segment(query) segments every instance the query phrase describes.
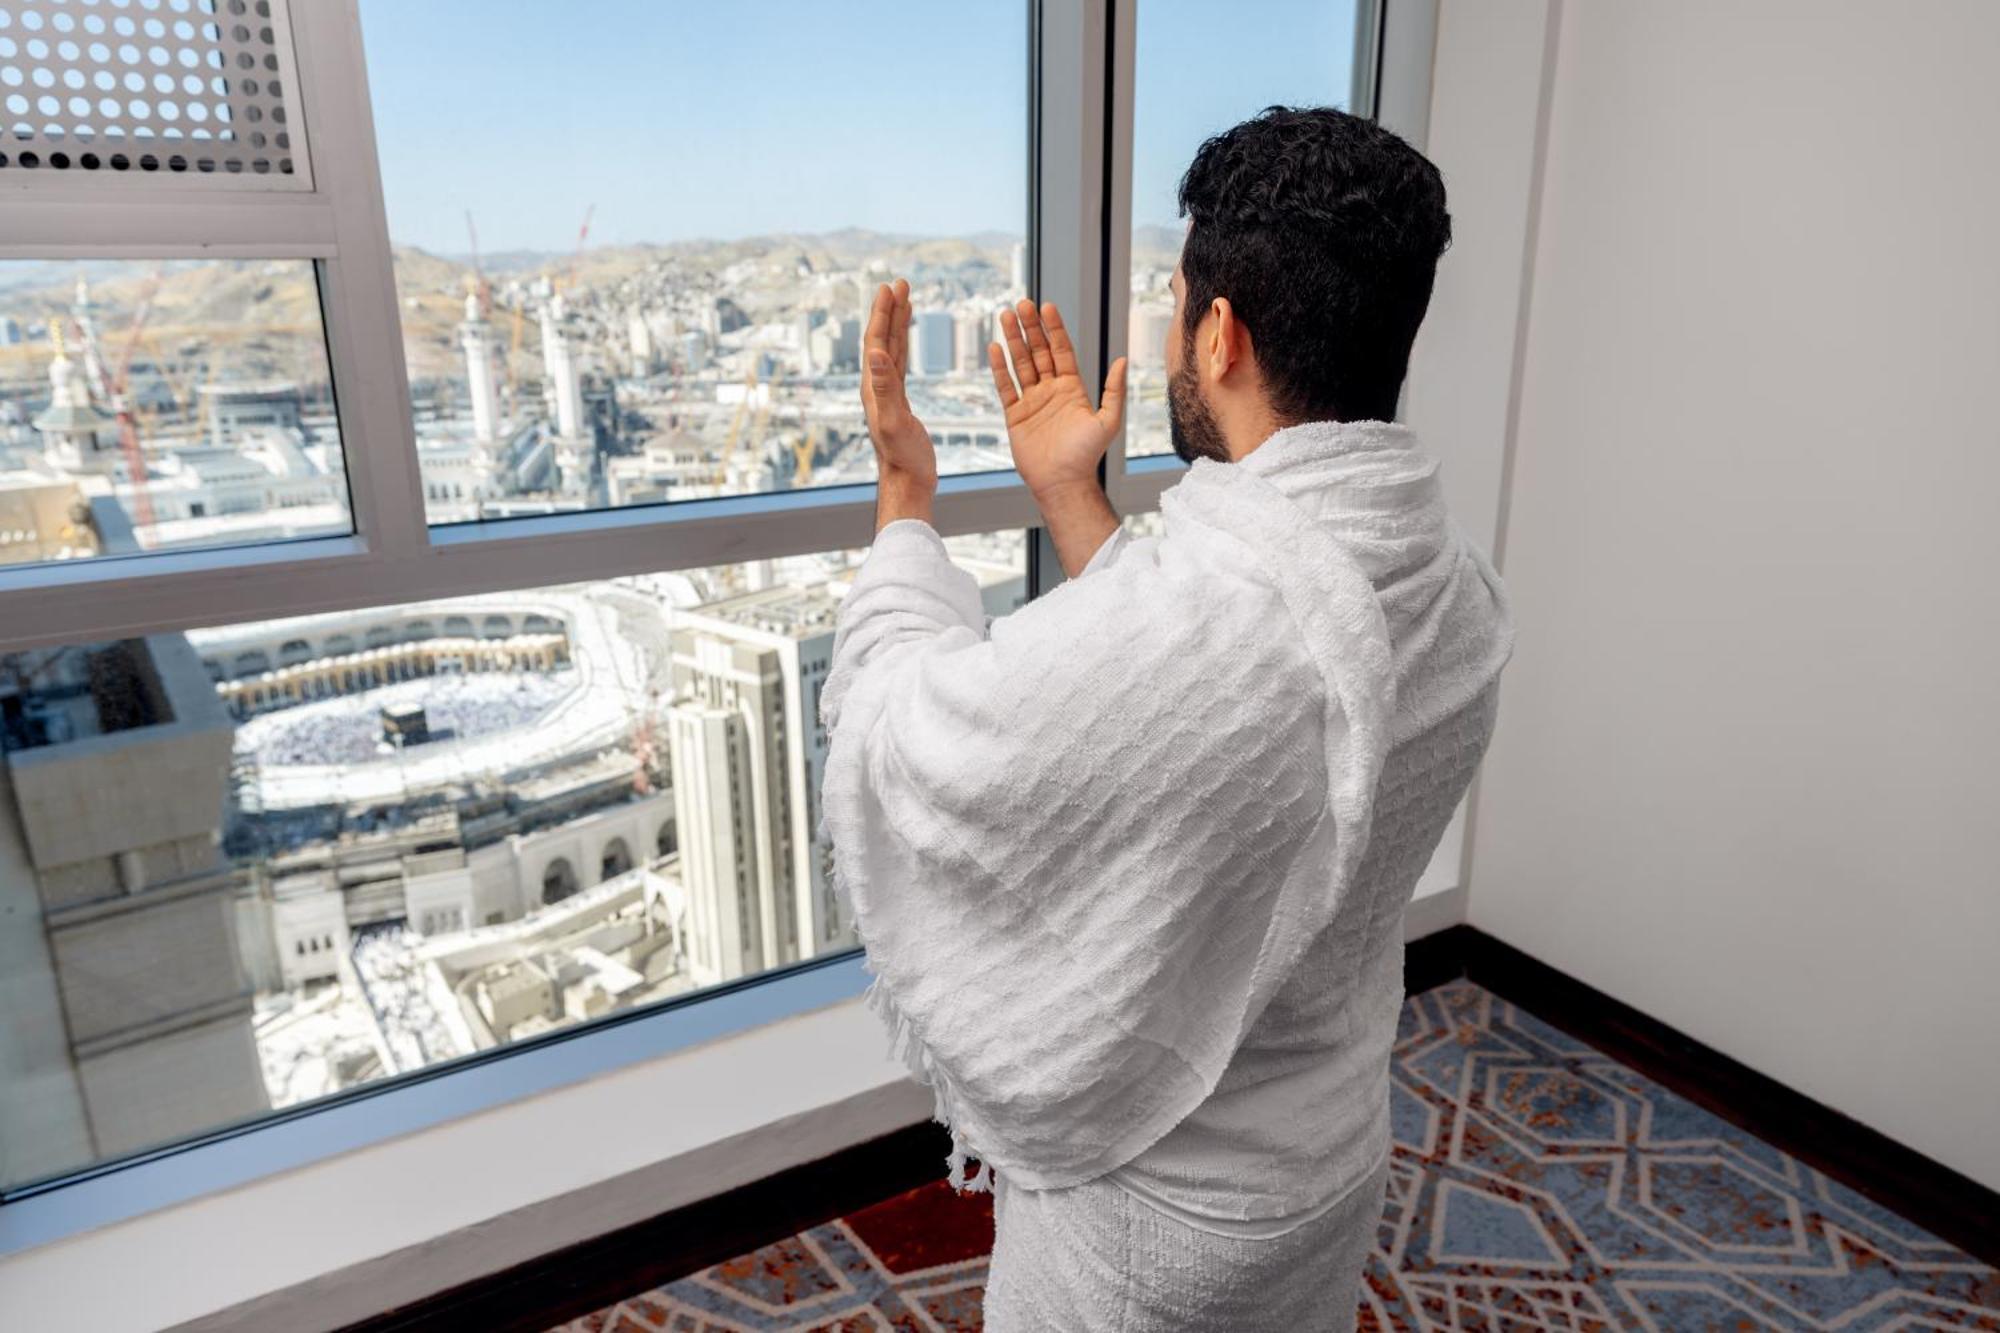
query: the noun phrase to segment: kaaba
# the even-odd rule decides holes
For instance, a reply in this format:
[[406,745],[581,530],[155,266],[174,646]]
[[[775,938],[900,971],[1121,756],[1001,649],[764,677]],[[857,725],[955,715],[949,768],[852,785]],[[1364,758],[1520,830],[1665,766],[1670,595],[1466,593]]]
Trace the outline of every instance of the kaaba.
[[383,740],[392,746],[405,747],[424,743],[431,739],[424,707],[419,704],[400,704],[382,707],[381,711]]

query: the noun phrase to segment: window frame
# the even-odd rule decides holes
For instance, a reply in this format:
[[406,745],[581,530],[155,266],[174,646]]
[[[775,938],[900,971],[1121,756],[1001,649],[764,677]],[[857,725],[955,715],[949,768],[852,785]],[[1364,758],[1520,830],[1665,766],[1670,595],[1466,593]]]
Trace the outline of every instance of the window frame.
[[[0,651],[627,575],[864,546],[873,538],[873,483],[431,526],[426,515],[357,0],[294,0],[288,11],[313,184],[312,190],[146,188],[82,176],[0,177],[0,196],[10,215],[0,259],[301,259],[315,262],[353,524],[352,534],[0,568]],[[1034,526],[1039,514],[1019,473],[1009,470],[944,477],[935,503],[936,525],[945,535]],[[1073,308],[1083,303],[1077,263],[1064,257],[1081,235],[1063,216],[1086,202],[1057,190],[1037,199],[1031,187],[1027,227],[1031,264],[1041,255],[1042,291]],[[1035,114],[1036,48],[1028,48],[1030,127],[1060,136],[1063,112]],[[1025,0],[1032,35],[1038,10],[1083,12],[1087,0]]]
[[[316,265],[355,531],[350,535],[0,569],[0,652],[869,545],[873,534],[873,483],[431,527],[425,513],[357,0],[310,0],[290,6],[299,98],[310,138],[312,191],[128,190],[78,177],[58,191],[0,179],[9,221],[0,259],[271,258],[312,260]],[[490,1050],[0,1192],[0,1257],[608,1072],[732,1032],[859,996],[868,981],[859,950],[847,950]],[[1134,0],[1026,0],[1030,290],[1063,306],[1082,364],[1101,375],[1124,347],[1129,290],[1134,41]],[[1358,0],[1355,92],[1380,90],[1380,105],[1427,107],[1436,0]],[[1061,581],[1032,496],[1014,471],[943,477],[934,525],[945,535],[1027,528],[1031,597]],[[1186,467],[1170,454],[1125,462],[1122,431],[1102,467],[1107,492],[1119,514],[1151,511]]]

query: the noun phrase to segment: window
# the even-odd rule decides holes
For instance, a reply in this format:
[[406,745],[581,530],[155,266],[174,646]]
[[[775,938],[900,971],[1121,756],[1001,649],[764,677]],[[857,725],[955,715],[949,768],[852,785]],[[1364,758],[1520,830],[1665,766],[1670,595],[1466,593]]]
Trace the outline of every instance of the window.
[[[1178,217],[1177,189],[1180,176],[1204,140],[1272,104],[1352,106],[1356,74],[1357,0],[1282,0],[1260,7],[1256,23],[1218,22],[1216,9],[1187,0],[1139,0],[1136,14],[1130,248],[1130,297],[1127,338],[1131,381],[1126,450],[1128,458],[1170,453],[1165,348],[1174,301],[1168,284],[1176,267],[1185,220]],[[1203,71],[1200,79],[1185,76],[1192,67]]]
[[343,453],[314,264],[300,260],[28,261],[0,261],[0,565],[139,554],[347,533],[352,530]]
[[[813,708],[841,591],[863,552],[835,553],[208,627],[0,655],[0,891],[12,1000],[0,1034],[15,1072],[0,1093],[0,1133],[9,1185],[853,945],[852,923],[829,905],[830,866],[799,813],[814,807],[826,741]],[[1025,544],[1019,531],[949,540],[997,615],[1025,598]]]
[[[1201,135],[1269,100],[1338,98],[1345,85],[1353,4],[1301,6],[1287,43],[1153,0],[1129,3],[1003,0],[556,6],[543,1],[0,0],[0,640],[0,960],[10,1004],[1,1019],[0,1195],[12,1207],[92,1166],[349,1094],[852,946],[815,832],[832,601],[872,532],[873,469],[856,400],[861,306],[879,280],[908,275],[917,290],[912,393],[941,451],[937,525],[1002,615],[1047,583],[1036,507],[1015,474],[982,356],[997,305],[1029,289],[1063,304],[1086,362],[1124,344],[1126,269],[1143,303],[1170,262],[1158,194]],[[1162,368],[1138,355],[1132,448],[1165,447]],[[1170,73],[1197,41],[1232,77],[1178,87]],[[1104,232],[1129,181],[1139,227]],[[1138,91],[1113,74],[1137,43]]]
[[[640,0],[593,4],[585,22],[556,21],[550,6],[485,0],[367,0],[362,10],[419,463],[431,523],[451,523],[873,481],[874,462],[857,401],[859,339],[877,284],[899,274],[912,280],[911,394],[936,439],[943,473],[1007,470],[1012,461],[984,357],[999,306],[1026,293],[1025,29],[1021,0],[883,0],[672,6]],[[882,173],[852,169],[864,143],[895,159]]]

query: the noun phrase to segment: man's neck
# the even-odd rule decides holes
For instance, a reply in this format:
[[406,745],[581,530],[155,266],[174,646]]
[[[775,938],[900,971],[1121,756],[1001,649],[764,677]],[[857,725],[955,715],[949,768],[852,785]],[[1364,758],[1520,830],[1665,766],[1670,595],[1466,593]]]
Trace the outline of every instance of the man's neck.
[[1230,462],[1239,461],[1262,445],[1287,424],[1266,407],[1259,405],[1256,409],[1243,411],[1238,421],[1224,420],[1220,422],[1225,443],[1230,453]]

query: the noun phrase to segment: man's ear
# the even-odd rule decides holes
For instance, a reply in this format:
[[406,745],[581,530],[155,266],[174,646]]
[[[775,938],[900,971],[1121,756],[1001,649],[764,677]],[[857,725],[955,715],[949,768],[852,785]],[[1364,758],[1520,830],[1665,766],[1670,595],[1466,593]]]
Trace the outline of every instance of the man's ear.
[[1236,316],[1227,298],[1217,296],[1211,304],[1212,323],[1208,344],[1203,350],[1208,359],[1212,379],[1221,380],[1245,362],[1249,355],[1248,331]]

